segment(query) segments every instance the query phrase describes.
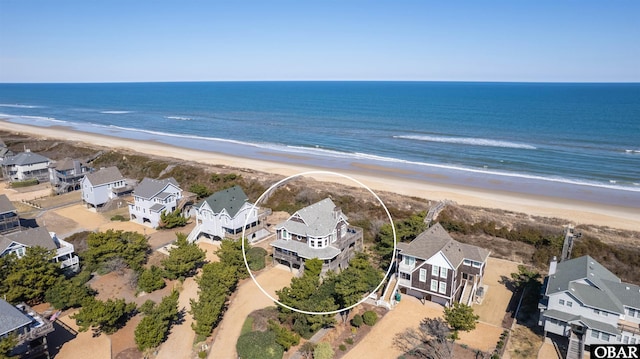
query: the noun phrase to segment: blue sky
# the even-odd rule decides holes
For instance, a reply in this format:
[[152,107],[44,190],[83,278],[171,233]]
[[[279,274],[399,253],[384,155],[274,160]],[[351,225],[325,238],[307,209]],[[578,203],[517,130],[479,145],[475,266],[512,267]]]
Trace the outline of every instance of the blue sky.
[[407,80],[458,81],[582,81],[640,82],[640,0],[470,1],[388,1],[384,0],[298,1],[141,1],[65,1],[0,0],[0,82],[87,82],[275,80]]

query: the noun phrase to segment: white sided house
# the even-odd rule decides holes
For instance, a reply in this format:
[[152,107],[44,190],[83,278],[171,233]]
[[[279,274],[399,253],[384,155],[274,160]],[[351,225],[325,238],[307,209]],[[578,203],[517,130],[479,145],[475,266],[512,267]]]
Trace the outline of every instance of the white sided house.
[[45,182],[49,181],[49,167],[51,160],[39,154],[28,151],[20,153],[13,156],[8,156],[4,158],[0,164],[2,166],[3,176],[7,178],[11,181],[24,181],[34,179],[36,179],[41,182]]
[[452,238],[440,224],[437,223],[419,235],[411,243],[397,243],[398,256],[397,263],[398,288],[407,294],[412,295],[424,300],[436,302],[449,307],[455,302],[471,305],[476,294],[477,289],[481,287],[486,264],[490,251],[479,247],[458,242]]
[[167,214],[174,211],[178,208],[178,202],[183,198],[183,192],[174,178],[159,180],[148,178],[144,178],[137,187],[133,190],[134,203],[129,203],[130,220],[155,228],[159,226],[161,218],[161,213],[166,211]]
[[331,199],[327,198],[295,212],[290,218],[276,226],[276,240],[270,244],[274,249],[273,254],[274,260],[293,267],[303,269],[305,260],[317,258],[323,261],[323,273],[328,270],[339,271],[347,267],[350,259],[354,257],[357,250],[363,250],[363,232],[361,228],[349,225],[347,216],[334,203]]
[[99,208],[103,206],[109,201],[119,196],[129,189],[125,179],[116,166],[111,166],[85,175],[80,182],[81,186],[82,196],[83,203],[88,207]]
[[540,314],[538,324],[544,328],[545,335],[557,341],[564,341],[567,346],[567,358],[582,358],[584,353],[589,351],[591,344],[640,344],[640,286],[623,282],[615,275],[588,255],[557,263],[555,258],[550,262],[549,274],[545,279],[543,286],[544,294],[539,304]]
[[58,238],[54,232],[49,232],[43,227],[31,228],[3,235],[0,235],[0,257],[14,253],[19,259],[26,254],[26,248],[39,246],[53,252],[53,261],[60,264],[61,269],[69,268],[77,271],[79,268],[79,258],[74,254],[74,245]]
[[259,207],[254,207],[240,186],[235,186],[230,188],[216,192],[201,202],[195,205],[192,210],[195,212],[196,220],[196,225],[188,237],[189,241],[193,242],[201,236],[218,240],[226,238],[237,239],[241,237],[245,227],[245,236],[252,242],[262,238],[260,229],[263,228],[261,211]]

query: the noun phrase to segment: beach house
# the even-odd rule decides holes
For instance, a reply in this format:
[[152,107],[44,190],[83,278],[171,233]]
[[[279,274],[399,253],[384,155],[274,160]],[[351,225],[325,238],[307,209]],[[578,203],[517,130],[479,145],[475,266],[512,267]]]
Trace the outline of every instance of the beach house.
[[347,267],[350,259],[354,257],[355,252],[363,249],[363,232],[361,228],[350,226],[346,215],[334,203],[329,197],[316,203],[297,211],[286,220],[276,226],[276,240],[269,244],[274,248],[273,258],[280,263],[285,264],[293,268],[304,268],[304,260],[318,258],[324,262],[322,271],[332,270],[338,271]]
[[486,264],[490,251],[479,247],[458,242],[452,238],[440,224],[437,223],[420,234],[410,243],[397,243],[397,271],[398,287],[400,291],[418,298],[439,303],[446,306],[459,302],[469,305],[473,303],[477,291],[481,286]]
[[81,181],[85,176],[87,174],[91,173],[91,168],[87,164],[80,160],[76,160],[69,158],[62,159],[64,160],[54,162],[49,165],[49,178],[55,193],[60,194],[81,189]]
[[51,251],[53,255],[52,261],[60,264],[61,269],[66,269],[79,270],[79,260],[75,253],[73,244],[67,242],[57,237],[55,233],[49,232],[43,227],[36,227],[13,232],[6,234],[0,235],[0,257],[14,253],[19,259],[26,254],[26,248],[39,246]]
[[121,174],[117,167],[113,166],[111,167],[103,168],[95,172],[85,174],[80,183],[83,203],[88,207],[98,209],[102,207],[111,200],[124,195],[131,193],[133,188]]
[[159,180],[148,178],[144,178],[133,191],[134,202],[129,204],[130,220],[138,223],[147,225],[153,228],[159,227],[162,212],[170,213],[179,208],[179,202],[183,197],[183,192],[174,178]]
[[0,234],[20,229],[20,220],[16,209],[6,195],[2,194],[0,197]]
[[640,344],[640,286],[624,282],[590,256],[583,256],[578,258],[557,262],[556,257],[550,262],[549,275],[544,279],[542,299],[539,304],[540,315],[538,324],[544,328],[544,335],[560,342],[562,346],[567,347],[567,358],[582,358],[583,353],[588,352],[592,344]]
[[49,357],[46,335],[54,331],[54,327],[51,321],[36,312],[30,307],[23,303],[14,306],[0,298],[0,340],[15,334],[17,342],[16,345],[9,354],[11,356],[30,358],[43,357]]
[[202,235],[210,239],[221,239],[226,238],[237,239],[241,237],[244,229],[245,235],[248,240],[252,242],[262,239],[268,233],[264,228],[263,222],[268,212],[256,207],[254,207],[240,186],[236,186],[219,191],[213,194],[193,207],[192,211],[195,213],[196,225],[188,237],[189,241],[194,241]]
[[49,167],[51,160],[39,154],[28,151],[22,152],[12,156],[5,157],[0,164],[2,168],[3,176],[11,181],[23,181],[35,179],[41,182],[45,182],[49,180]]

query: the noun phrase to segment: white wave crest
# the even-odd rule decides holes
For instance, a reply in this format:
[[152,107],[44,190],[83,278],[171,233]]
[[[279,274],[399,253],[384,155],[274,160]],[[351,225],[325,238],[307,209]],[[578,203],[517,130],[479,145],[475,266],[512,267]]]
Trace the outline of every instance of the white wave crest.
[[192,118],[180,116],[166,116],[165,118],[169,119],[185,121],[189,121],[193,119]]
[[479,138],[457,137],[436,136],[424,135],[401,135],[397,136],[393,136],[394,138],[433,142],[448,143],[480,146],[501,147],[506,148],[529,149],[533,150],[537,149],[536,147],[528,144],[497,140]]
[[41,106],[30,105],[12,104],[0,104],[0,107],[19,108],[29,108],[27,109],[36,108],[40,108]]
[[132,111],[117,111],[112,110],[108,111],[102,111],[99,113],[106,114],[125,114],[132,113]]

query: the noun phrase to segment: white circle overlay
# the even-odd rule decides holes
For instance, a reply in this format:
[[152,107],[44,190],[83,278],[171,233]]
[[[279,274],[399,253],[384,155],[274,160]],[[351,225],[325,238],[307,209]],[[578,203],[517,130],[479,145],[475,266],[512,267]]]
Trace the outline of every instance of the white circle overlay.
[[[279,181],[267,189],[256,201],[252,206],[251,211],[255,210],[257,206],[267,194],[281,185],[296,178],[315,174],[318,175],[331,175],[347,179],[355,183],[364,188],[374,196],[381,205],[386,213],[391,225],[392,229],[394,243],[393,250],[393,254],[389,266],[385,275],[380,283],[371,293],[377,292],[383,284],[385,280],[389,275],[395,261],[397,240],[395,228],[392,218],[385,204],[375,192],[361,182],[349,176],[340,173],[328,171],[307,171],[287,177]],[[249,216],[247,216],[243,225],[242,240],[242,252],[245,265],[249,274],[253,281],[258,287],[262,293],[279,305],[290,310],[303,314],[318,315],[328,315],[337,314],[351,309],[365,302],[368,298],[370,294],[366,296],[358,302],[348,307],[332,311],[322,312],[314,312],[306,311],[289,306],[282,303],[273,297],[259,284],[249,267],[246,255],[245,244],[245,239],[246,227],[248,223]]]

